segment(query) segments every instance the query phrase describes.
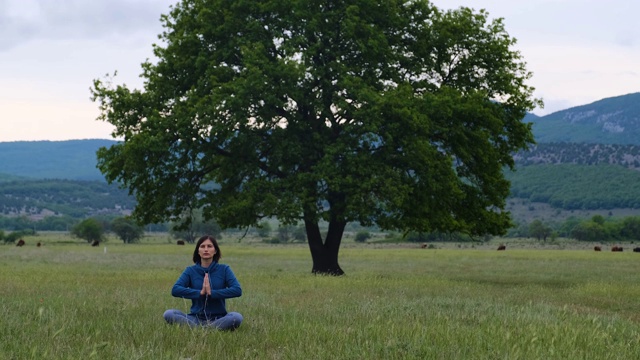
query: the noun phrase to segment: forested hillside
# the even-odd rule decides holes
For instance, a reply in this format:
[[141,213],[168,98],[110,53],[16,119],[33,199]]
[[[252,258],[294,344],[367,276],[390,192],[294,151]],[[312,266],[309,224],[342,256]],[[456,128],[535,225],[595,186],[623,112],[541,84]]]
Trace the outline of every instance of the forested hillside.
[[507,178],[512,182],[511,193],[512,197],[527,199],[532,202],[548,203],[554,207],[570,210],[583,209],[640,208],[640,171],[628,169],[618,165],[601,165],[595,166],[568,164],[561,164],[557,165],[535,165],[520,167],[514,172],[507,172]]
[[633,169],[640,168],[640,145],[597,144],[589,143],[540,143],[527,150],[515,154],[514,159],[519,167],[540,164],[569,164],[590,165],[611,164]]
[[127,191],[101,181],[48,180],[11,180],[0,182],[0,213],[4,216],[13,216],[24,215],[34,219],[42,218],[51,215],[79,218],[100,214],[117,214],[121,215],[128,214],[135,205],[135,200]]
[[551,142],[594,143],[619,144],[640,144],[640,92],[603,99],[592,103],[567,109],[537,118],[529,117],[524,120],[533,122],[533,130],[536,141],[540,143]]
[[104,180],[103,176],[96,167],[97,160],[96,151],[101,147],[108,147],[116,143],[115,141],[99,139],[91,139],[87,140],[51,141],[34,141],[0,142],[0,173],[37,179]]

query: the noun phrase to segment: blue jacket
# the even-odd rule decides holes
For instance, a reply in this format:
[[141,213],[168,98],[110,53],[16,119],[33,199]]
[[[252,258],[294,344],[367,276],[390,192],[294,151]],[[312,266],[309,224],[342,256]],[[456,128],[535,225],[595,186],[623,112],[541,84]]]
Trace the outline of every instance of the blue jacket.
[[[198,316],[200,318],[215,318],[227,315],[225,299],[239,297],[243,294],[239,283],[231,269],[228,265],[220,264],[213,262],[207,268],[202,267],[200,263],[187,267],[180,276],[174,285],[171,292],[172,296],[181,298],[192,299],[192,305],[189,314]],[[204,280],[205,273],[209,273],[209,278],[211,290],[210,296],[200,294]]]

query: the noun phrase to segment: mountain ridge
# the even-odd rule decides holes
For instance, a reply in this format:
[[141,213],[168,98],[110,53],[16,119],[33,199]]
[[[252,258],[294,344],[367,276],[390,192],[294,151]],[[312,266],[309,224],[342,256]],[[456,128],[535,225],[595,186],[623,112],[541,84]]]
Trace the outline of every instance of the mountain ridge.
[[0,174],[10,175],[34,179],[58,179],[81,180],[98,180],[105,181],[104,177],[96,167],[97,161],[96,152],[101,147],[108,147],[118,142],[114,140],[100,139],[83,139],[77,140],[51,141],[47,140],[39,141],[24,141],[0,142]]
[[523,120],[531,123],[534,137],[538,143],[547,142],[592,143],[629,145],[640,145],[640,92],[606,98],[591,103],[562,110],[543,116],[528,116]]

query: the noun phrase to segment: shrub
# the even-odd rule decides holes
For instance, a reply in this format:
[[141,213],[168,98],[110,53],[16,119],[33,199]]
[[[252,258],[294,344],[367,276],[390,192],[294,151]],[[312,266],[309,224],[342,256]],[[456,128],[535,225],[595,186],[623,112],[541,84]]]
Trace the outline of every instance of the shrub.
[[356,234],[355,239],[356,242],[363,243],[367,240],[371,238],[371,234],[367,231],[361,231]]

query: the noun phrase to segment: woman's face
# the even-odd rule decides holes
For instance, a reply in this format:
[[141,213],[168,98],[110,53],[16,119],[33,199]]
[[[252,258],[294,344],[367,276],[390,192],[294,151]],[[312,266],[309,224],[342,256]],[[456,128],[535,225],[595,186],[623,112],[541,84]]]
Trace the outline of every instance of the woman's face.
[[212,260],[214,255],[215,255],[216,251],[212,241],[208,239],[203,241],[200,245],[198,250],[200,256],[202,260]]

